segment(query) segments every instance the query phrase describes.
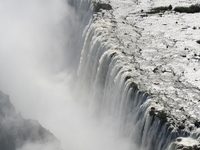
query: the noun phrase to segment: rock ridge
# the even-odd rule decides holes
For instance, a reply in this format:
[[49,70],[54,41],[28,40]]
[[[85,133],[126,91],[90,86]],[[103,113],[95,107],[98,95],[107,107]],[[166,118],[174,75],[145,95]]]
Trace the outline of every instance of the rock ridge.
[[0,91],[0,149],[5,150],[14,150],[19,149],[23,146],[30,143],[37,144],[45,145],[46,144],[51,143],[55,146],[52,146],[52,150],[56,149],[56,150],[60,149],[60,144],[53,134],[39,124],[38,121],[23,118],[20,113],[17,114],[14,107],[10,101],[9,96]]

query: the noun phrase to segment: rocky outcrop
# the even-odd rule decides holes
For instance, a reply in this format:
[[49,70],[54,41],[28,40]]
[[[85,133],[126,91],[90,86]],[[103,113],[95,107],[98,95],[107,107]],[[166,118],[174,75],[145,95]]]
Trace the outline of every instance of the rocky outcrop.
[[101,10],[99,9],[108,10],[112,10],[112,6],[109,4],[98,2],[93,1],[93,4],[92,2],[94,12],[98,12]]
[[20,113],[17,114],[14,107],[11,103],[8,96],[0,91],[0,149],[3,150],[15,150],[22,147],[24,145],[28,143],[38,143],[42,144],[53,143],[56,149],[57,150],[59,149],[59,142],[52,133],[51,133],[46,129],[40,125],[37,121],[33,120],[25,119],[20,115]]

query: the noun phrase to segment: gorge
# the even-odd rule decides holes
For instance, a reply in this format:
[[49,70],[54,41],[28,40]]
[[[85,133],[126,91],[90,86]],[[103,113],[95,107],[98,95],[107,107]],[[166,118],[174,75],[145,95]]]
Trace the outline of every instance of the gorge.
[[[46,43],[41,45],[40,42],[35,46],[30,56],[24,55],[26,50],[20,52],[20,56],[16,58],[16,64],[19,58],[27,57],[28,59],[21,62],[22,71],[11,71],[0,69],[6,72],[5,76],[1,76],[1,89],[17,99],[16,90],[22,81],[17,79],[14,74],[12,83],[4,83],[5,77],[16,72],[20,72],[17,76],[24,74],[23,69],[32,67],[34,69],[25,69],[28,74],[23,80],[29,86],[21,85],[27,96],[23,98],[29,98],[29,94],[35,94],[29,101],[33,102],[16,101],[17,108],[22,111],[22,116],[27,110],[20,103],[26,104],[29,109],[31,105],[36,104],[37,113],[34,111],[26,117],[30,117],[39,120],[44,127],[50,129],[61,142],[62,148],[67,149],[126,149],[155,150],[196,150],[200,149],[199,140],[199,129],[200,125],[199,116],[199,92],[200,84],[198,76],[199,74],[199,55],[198,51],[199,45],[195,42],[198,37],[199,29],[191,29],[194,27],[198,28],[198,21],[194,23],[194,18],[199,18],[198,14],[185,14],[177,13],[172,10],[156,14],[149,14],[149,9],[154,7],[171,5],[174,6],[191,4],[187,0],[179,2],[174,0],[161,2],[156,0],[148,1],[149,0],[135,1],[130,0],[120,1],[104,0],[100,1],[78,0],[67,0],[68,5],[64,2],[59,3],[52,1],[51,7],[47,8],[46,12],[53,16],[55,12],[51,12],[52,7],[60,13],[55,20],[48,19],[38,31],[43,31],[41,35],[45,35],[41,40]],[[45,23],[59,24],[58,28],[51,27]],[[38,11],[43,14],[43,6],[47,5],[44,3]],[[13,58],[9,53],[0,59],[5,60],[5,56]],[[47,16],[43,16],[40,20],[34,20],[39,21],[46,20]],[[35,41],[39,36],[33,36]],[[88,114],[90,114],[90,119],[86,119]],[[18,98],[22,98],[23,91]],[[85,111],[85,107],[89,109],[89,112]],[[40,99],[34,104],[35,99]],[[24,47],[29,48],[30,44]],[[5,64],[8,61],[1,61]],[[33,5],[28,5],[31,9]],[[63,8],[63,4],[68,6]],[[53,39],[48,37],[53,35]],[[9,90],[12,86],[13,90]],[[58,132],[58,128],[62,129]],[[50,30],[54,31],[52,34]]]

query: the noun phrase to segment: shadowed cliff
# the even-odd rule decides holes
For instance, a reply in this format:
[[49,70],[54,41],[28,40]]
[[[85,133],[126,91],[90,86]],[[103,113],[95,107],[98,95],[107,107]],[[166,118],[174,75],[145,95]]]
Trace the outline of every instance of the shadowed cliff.
[[30,143],[39,144],[43,144],[54,143],[52,149],[59,149],[59,142],[54,136],[54,135],[40,125],[37,121],[28,119],[24,119],[20,114],[20,113],[17,114],[14,107],[11,103],[8,96],[8,95],[3,94],[0,90],[0,149],[3,150],[14,150],[19,149],[26,144]]

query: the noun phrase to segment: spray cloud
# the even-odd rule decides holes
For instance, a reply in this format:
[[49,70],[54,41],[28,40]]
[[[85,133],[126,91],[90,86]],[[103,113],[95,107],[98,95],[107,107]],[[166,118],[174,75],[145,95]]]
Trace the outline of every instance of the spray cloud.
[[[74,93],[73,89],[75,83],[73,70],[76,70],[78,58],[71,64],[68,63],[73,60],[76,55],[78,47],[73,46],[73,41],[78,41],[77,36],[73,36],[75,30],[72,25],[78,24],[76,15],[73,9],[63,0],[8,0],[1,0],[0,3],[0,84],[0,90],[9,95],[12,102],[18,111],[20,111],[23,117],[39,120],[42,125],[53,133],[57,138],[61,140],[62,149],[79,150],[91,150],[96,149],[115,150],[128,149],[129,145],[126,139],[119,138],[110,125],[107,129],[103,126],[89,114],[86,108],[76,100],[72,93]],[[50,144],[44,147],[42,144],[28,143],[19,150],[44,149],[53,149],[53,145]]]

